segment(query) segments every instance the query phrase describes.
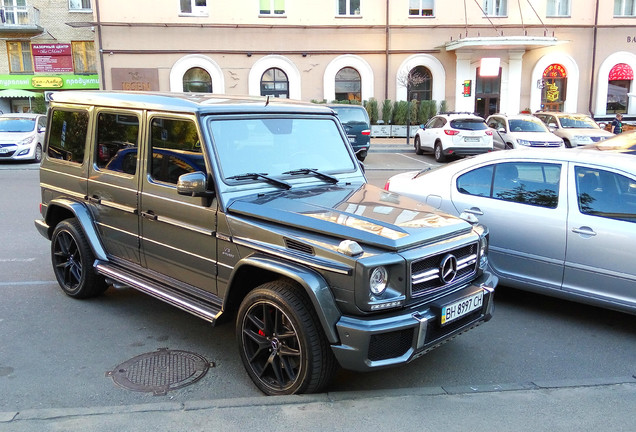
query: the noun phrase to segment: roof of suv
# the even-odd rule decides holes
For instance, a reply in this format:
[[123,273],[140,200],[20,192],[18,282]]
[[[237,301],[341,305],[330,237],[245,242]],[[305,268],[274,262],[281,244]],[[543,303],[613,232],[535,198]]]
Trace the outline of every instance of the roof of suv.
[[299,113],[333,114],[332,110],[322,105],[284,99],[256,96],[235,96],[195,93],[112,91],[63,91],[50,94],[50,100],[54,102],[84,105],[94,105],[121,108],[132,108],[179,112],[226,113]]
[[482,117],[474,113],[466,112],[446,112],[444,113],[439,113],[435,116],[438,117],[445,117],[450,119],[461,118],[474,118],[482,120],[484,120]]

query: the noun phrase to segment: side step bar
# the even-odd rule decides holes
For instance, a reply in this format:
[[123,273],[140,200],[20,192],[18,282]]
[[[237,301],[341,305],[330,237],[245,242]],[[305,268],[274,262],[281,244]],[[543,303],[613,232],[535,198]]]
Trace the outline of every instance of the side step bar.
[[216,321],[221,314],[221,305],[203,301],[193,296],[156,281],[131,272],[121,267],[111,263],[97,260],[94,265],[97,272],[115,281],[143,292],[212,323]]

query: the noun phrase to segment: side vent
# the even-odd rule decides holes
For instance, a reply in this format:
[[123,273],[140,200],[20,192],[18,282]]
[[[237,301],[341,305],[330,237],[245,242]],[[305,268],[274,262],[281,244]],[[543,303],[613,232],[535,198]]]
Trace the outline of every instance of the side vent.
[[312,247],[298,241],[286,238],[284,239],[287,248],[311,255],[314,255],[314,251]]

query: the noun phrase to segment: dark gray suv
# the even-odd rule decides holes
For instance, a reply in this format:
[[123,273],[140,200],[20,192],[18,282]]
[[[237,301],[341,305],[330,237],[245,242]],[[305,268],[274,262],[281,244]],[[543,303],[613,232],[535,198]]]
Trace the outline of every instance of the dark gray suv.
[[223,316],[236,316],[236,335],[241,358],[249,375],[262,392],[273,395],[320,391],[328,384],[337,366],[362,371],[406,363],[491,317],[496,281],[487,268],[488,232],[483,226],[438,212],[423,204],[369,185],[339,120],[331,109],[317,105],[261,98],[233,98],[225,96],[97,92],[62,92],[51,95],[46,144],[41,168],[42,218],[35,222],[42,235],[51,240],[52,267],[61,288],[72,298],[85,298],[102,294],[108,288],[133,287],[215,324]]

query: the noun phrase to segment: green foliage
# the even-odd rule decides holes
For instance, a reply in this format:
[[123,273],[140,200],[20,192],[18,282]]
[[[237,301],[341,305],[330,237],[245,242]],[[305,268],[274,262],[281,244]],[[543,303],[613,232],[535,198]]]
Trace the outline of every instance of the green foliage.
[[420,124],[424,124],[431,118],[437,114],[437,105],[436,101],[432,100],[425,100],[420,102],[420,108],[419,117],[418,119]]
[[387,99],[383,101],[382,108],[382,118],[385,124],[387,124],[391,123],[392,119],[393,106],[391,100]]
[[448,112],[447,102],[444,100],[443,99],[440,103],[439,108],[439,112]]
[[379,116],[378,106],[378,102],[375,98],[371,98],[366,102],[365,107],[369,116],[371,125],[372,124],[377,124],[377,123]]
[[410,102],[409,113],[409,121],[411,125],[419,124],[418,123],[418,102],[415,98]]
[[33,113],[42,114],[46,114],[47,112],[47,107],[46,102],[44,97],[35,97],[31,99],[31,112]]
[[393,125],[405,125],[407,120],[407,113],[409,108],[407,101],[400,101],[394,103],[393,118]]

